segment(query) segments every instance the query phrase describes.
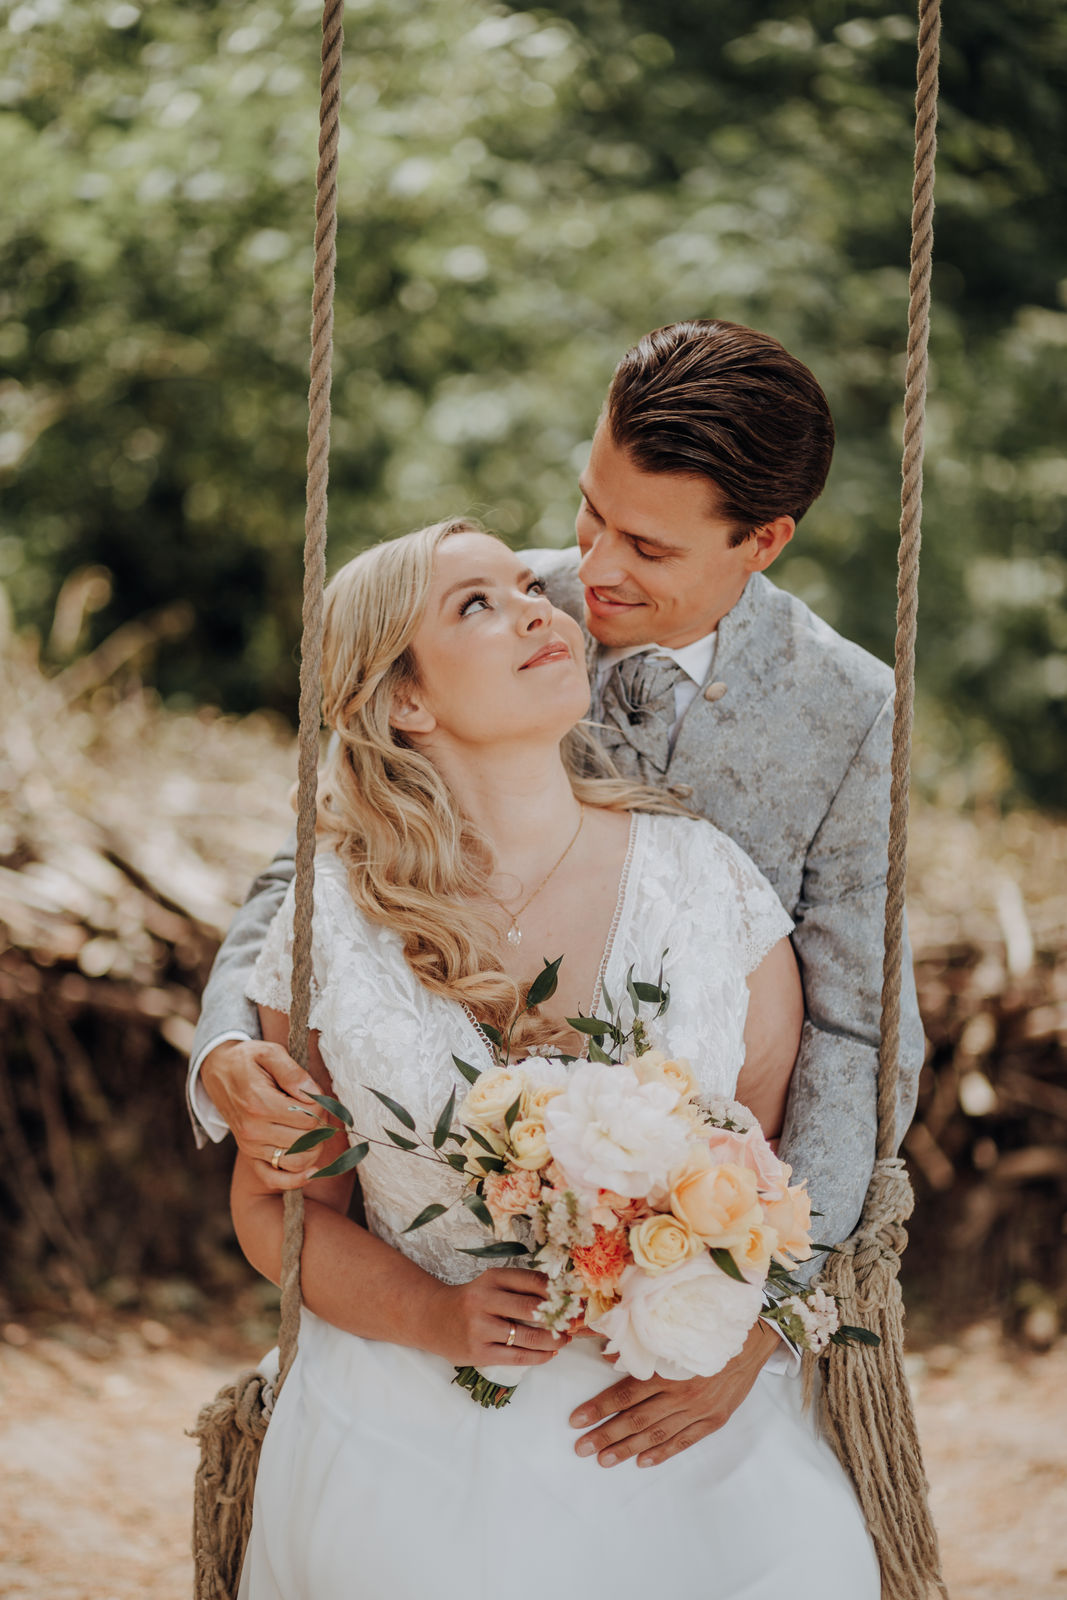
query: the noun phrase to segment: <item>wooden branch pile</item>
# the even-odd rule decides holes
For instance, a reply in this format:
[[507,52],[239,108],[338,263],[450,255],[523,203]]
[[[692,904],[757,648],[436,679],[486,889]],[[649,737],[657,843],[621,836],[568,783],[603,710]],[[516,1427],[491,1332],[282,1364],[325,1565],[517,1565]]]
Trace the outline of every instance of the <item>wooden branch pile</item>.
[[918,1205],[904,1271],[916,1310],[924,1304],[941,1323],[995,1308],[1035,1346],[1051,1342],[1067,1320],[1067,823],[1020,814],[976,820],[920,809],[915,819],[909,898],[920,1000],[929,1045],[918,1114],[904,1145],[916,1180]]
[[[47,1304],[88,1308],[98,1299],[135,1300],[147,1281],[178,1281],[214,1294],[249,1279],[232,1243],[226,1206],[227,1151],[194,1151],[183,1103],[184,1060],[213,951],[250,881],[291,825],[288,797],[295,762],[290,735],[265,719],[163,711],[134,675],[135,649],[151,646],[152,625],[142,627],[130,649],[101,651],[55,678],[42,675],[25,640],[0,645],[0,1311]],[[911,919],[930,1054],[921,1089],[920,1113],[906,1146],[918,1182],[919,1204],[905,1265],[915,1317],[963,1318],[996,1303],[1030,1332],[1053,1329],[1067,1289],[1067,1240],[1062,1229],[1067,1180],[1067,824],[1020,816],[981,823],[919,808],[913,820]]]
[[[86,1307],[98,1291],[133,1299],[145,1275],[180,1275],[211,1289],[236,1271],[226,1210],[226,1155],[194,1152],[183,1104],[184,1061],[198,1010],[198,995],[221,937],[250,880],[293,823],[288,803],[289,731],[259,716],[238,722],[210,711],[165,714],[133,675],[130,651],[102,651],[51,679],[39,672],[30,643],[9,638],[0,645],[0,1183],[0,1305],[69,1302]],[[135,641],[142,651],[155,637],[149,624]]]

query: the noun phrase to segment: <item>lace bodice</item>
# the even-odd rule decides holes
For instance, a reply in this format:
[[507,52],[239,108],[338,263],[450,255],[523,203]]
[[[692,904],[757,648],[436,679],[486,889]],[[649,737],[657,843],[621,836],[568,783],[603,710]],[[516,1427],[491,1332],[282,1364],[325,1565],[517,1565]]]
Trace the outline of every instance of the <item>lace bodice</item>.
[[[740,849],[709,823],[686,818],[635,814],[617,910],[601,971],[608,992],[617,1003],[625,993],[625,974],[632,964],[636,978],[655,982],[665,950],[664,975],[671,986],[670,1010],[650,1030],[654,1045],[690,1061],[705,1094],[732,1095],[744,1057],[743,1033],[748,1003],[747,976],[793,924],[770,886]],[[350,896],[345,868],[331,851],[316,859],[311,1020],[337,1096],[351,1109],[359,1132],[385,1140],[384,1128],[398,1126],[368,1088],[380,1090],[407,1107],[426,1143],[454,1084],[464,1088],[452,1060],[453,1053],[481,1068],[493,1065],[485,1040],[463,1006],[423,989],[406,963],[398,935],[362,915]],[[455,1248],[486,1243],[486,1232],[463,1206],[408,1236],[402,1231],[425,1205],[454,1201],[466,1181],[447,1167],[383,1145],[374,1145],[358,1169],[371,1230],[442,1280],[456,1284],[477,1275],[483,1265]],[[291,886],[265,940],[247,992],[253,1001],[287,1013],[290,1005],[293,893]]]

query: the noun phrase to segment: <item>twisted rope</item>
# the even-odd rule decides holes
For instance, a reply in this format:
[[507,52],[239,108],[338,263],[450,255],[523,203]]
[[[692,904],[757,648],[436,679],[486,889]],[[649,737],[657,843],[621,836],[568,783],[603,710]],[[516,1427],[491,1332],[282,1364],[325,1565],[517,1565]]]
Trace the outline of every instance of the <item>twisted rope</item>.
[[895,705],[893,733],[889,859],[887,886],[878,1107],[878,1158],[892,1157],[897,1146],[897,1099],[904,912],[908,836],[908,794],[914,707],[914,683],[929,335],[940,24],[940,0],[921,0],[920,8],[907,353],[904,414],[895,676]]
[[[928,358],[940,24],[940,0],[920,0],[907,356],[904,414],[891,792],[877,1115],[877,1159],[859,1225],[850,1239],[829,1257],[820,1282],[841,1300],[845,1321],[862,1324],[880,1336],[878,1347],[859,1346],[826,1363],[822,1402],[827,1435],[854,1482],[881,1567],[883,1600],[923,1600],[932,1590],[946,1596],[911,1396],[903,1363],[903,1305],[897,1276],[915,1198],[904,1164],[896,1155],[904,911],[908,833],[908,791],[914,708],[914,678]],[[805,1378],[809,1389],[814,1382],[815,1362],[805,1357]]]
[[[337,212],[337,172],[340,123],[340,94],[344,0],[325,0],[322,21],[319,156],[317,171],[314,280],[312,312],[299,720],[298,793],[292,988],[288,1049],[291,1056],[306,1069],[311,986],[316,804],[319,751],[323,612],[330,435]],[[300,1259],[303,1237],[303,1195],[294,1189],[285,1196],[279,1341],[280,1363],[275,1392],[279,1392],[295,1357],[300,1313]]]

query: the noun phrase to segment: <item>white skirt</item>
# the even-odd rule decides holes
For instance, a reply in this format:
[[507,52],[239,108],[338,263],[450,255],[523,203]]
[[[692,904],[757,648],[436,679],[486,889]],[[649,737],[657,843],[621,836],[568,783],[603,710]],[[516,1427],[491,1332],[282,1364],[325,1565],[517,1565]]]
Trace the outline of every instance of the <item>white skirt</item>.
[[270,1421],[258,1472],[253,1525],[238,1600],[651,1600],[674,1595],[703,1600],[878,1600],[881,1580],[853,1488],[802,1402],[800,1378],[764,1372],[725,1427],[659,1466],[638,1469],[632,1460],[608,1469],[573,1452],[580,1433],[567,1423],[570,1412],[617,1379],[592,1340],[575,1340],[545,1366],[528,1371],[507,1408],[485,1411],[454,1384],[450,1363],[426,1353],[344,1333],[303,1311],[298,1355]]

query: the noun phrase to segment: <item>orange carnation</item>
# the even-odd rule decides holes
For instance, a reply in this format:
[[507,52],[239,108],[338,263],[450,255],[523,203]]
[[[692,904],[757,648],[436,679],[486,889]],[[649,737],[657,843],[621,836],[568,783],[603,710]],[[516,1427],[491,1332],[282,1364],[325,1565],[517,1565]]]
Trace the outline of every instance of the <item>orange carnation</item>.
[[627,1229],[619,1227],[610,1230],[595,1224],[593,1244],[574,1248],[571,1253],[575,1266],[591,1293],[606,1297],[613,1296],[624,1269],[631,1262]]

